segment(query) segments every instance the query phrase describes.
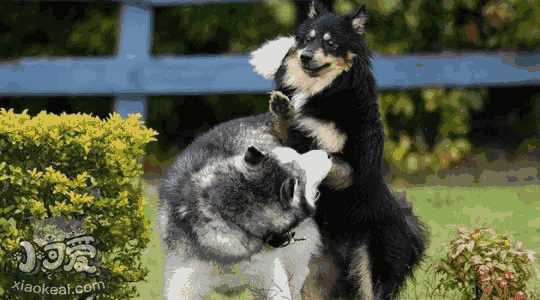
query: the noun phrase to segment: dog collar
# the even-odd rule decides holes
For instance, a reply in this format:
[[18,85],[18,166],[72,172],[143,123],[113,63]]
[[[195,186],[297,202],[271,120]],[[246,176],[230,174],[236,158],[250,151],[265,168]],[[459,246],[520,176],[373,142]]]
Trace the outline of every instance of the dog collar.
[[292,232],[288,232],[281,234],[271,234],[265,241],[267,244],[275,248],[283,248],[288,246],[296,242],[307,240],[304,238],[295,238],[295,233],[293,230]]

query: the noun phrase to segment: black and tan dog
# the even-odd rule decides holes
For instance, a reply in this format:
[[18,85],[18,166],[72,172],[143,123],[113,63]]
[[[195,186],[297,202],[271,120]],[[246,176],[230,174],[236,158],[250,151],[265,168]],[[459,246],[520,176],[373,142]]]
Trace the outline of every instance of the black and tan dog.
[[322,189],[315,218],[322,236],[325,254],[339,270],[332,297],[341,297],[365,299],[393,299],[397,297],[400,289],[424,255],[427,235],[421,222],[411,212],[403,209],[403,201],[396,198],[384,181],[382,167],[384,135],[376,92],[376,84],[371,68],[371,54],[364,40],[364,32],[367,16],[363,6],[352,15],[338,16],[327,11],[316,1],[311,6],[308,19],[299,26],[295,37],[282,38],[269,42],[253,53],[251,62],[258,73],[275,80],[276,88],[272,94],[270,109],[277,117],[275,121],[276,134],[289,146],[300,152],[321,148],[332,154],[334,166]]

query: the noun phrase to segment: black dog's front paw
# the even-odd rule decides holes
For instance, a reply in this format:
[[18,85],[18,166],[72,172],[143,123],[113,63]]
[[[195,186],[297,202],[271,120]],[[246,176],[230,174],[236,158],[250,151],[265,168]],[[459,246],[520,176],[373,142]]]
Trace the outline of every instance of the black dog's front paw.
[[270,97],[270,106],[269,110],[275,115],[279,117],[291,117],[294,112],[294,108],[290,100],[286,95],[279,91],[272,91]]

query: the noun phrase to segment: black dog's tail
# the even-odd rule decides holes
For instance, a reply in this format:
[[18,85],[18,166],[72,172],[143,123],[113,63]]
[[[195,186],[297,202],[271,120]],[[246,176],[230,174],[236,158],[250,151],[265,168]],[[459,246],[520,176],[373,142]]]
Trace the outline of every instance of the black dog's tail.
[[423,241],[424,241],[426,245],[429,243],[429,231],[425,224],[419,220],[419,218],[415,215],[414,215],[412,203],[407,199],[406,191],[401,191],[403,192],[398,192],[394,193],[395,198],[398,203],[403,213],[405,214],[407,223],[413,232],[415,236],[421,237]]
[[400,207],[405,217],[406,224],[409,229],[412,236],[413,254],[413,259],[411,260],[411,264],[412,270],[423,260],[426,249],[429,244],[429,230],[425,224],[414,214],[413,209],[412,203],[407,199],[406,192],[399,192],[394,194],[394,196]]

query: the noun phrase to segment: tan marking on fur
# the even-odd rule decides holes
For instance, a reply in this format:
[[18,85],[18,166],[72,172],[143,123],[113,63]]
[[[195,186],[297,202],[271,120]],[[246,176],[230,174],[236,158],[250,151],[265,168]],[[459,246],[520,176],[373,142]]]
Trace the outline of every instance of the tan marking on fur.
[[344,147],[347,140],[347,135],[335,127],[335,123],[331,122],[323,122],[313,118],[303,117],[297,118],[297,123],[299,127],[307,131],[309,136],[315,140],[320,148],[330,153],[337,153],[342,151]]
[[[284,82],[286,86],[294,88],[298,90],[297,93],[305,94],[306,98],[318,93],[331,84],[335,78],[339,76],[345,69],[336,64],[336,57],[324,55],[324,54],[321,48],[314,53],[314,61],[321,65],[328,63],[332,65],[322,72],[316,77],[312,77],[305,73],[301,65],[299,56],[301,51],[297,51],[296,53],[292,53],[286,60],[287,71],[285,75]],[[295,97],[293,95],[293,103]],[[294,104],[296,108],[298,106]]]
[[341,69],[342,67],[344,71],[346,71],[350,70],[351,67],[352,69],[353,61],[353,60],[356,56],[357,55],[349,51],[346,58],[337,58],[336,63]]
[[362,246],[355,250],[355,254],[352,262],[350,275],[351,279],[356,280],[359,288],[360,299],[365,300],[371,300],[375,299],[372,282],[372,275],[370,269],[370,260],[366,245],[362,245]]
[[292,103],[296,113],[301,111],[301,109],[307,100],[308,100],[309,96],[308,94],[296,92],[292,97]]
[[287,142],[289,127],[290,129],[290,123],[288,120],[277,117],[274,117],[272,121],[272,133],[277,137],[280,142],[285,143]]
[[[342,72],[349,70],[352,65],[344,62],[339,63],[337,58],[331,55],[325,55],[322,49],[318,49],[314,54],[314,61],[320,65],[330,63],[329,67],[321,72],[317,77],[312,77],[305,73],[301,65],[299,57],[301,51],[297,51],[289,56],[286,60],[287,71],[284,77],[284,84],[289,87],[295,88],[296,92],[291,99],[296,112],[300,113],[303,106],[310,97],[320,92],[330,85]],[[297,122],[299,126],[307,131],[309,136],[315,139],[321,148],[330,153],[336,153],[341,152],[347,139],[346,135],[336,128],[334,123],[321,122],[315,119],[303,117],[297,114]]]
[[[333,64],[336,62],[337,58],[332,55],[326,55],[321,47],[314,52],[314,56],[313,59],[317,64],[322,65],[328,63]],[[323,72],[328,72],[328,70],[323,70]],[[331,65],[329,69],[333,69]]]
[[348,163],[336,157],[332,157],[332,167],[329,173],[325,179],[324,184],[330,187],[335,190],[341,190],[346,188],[352,185],[352,169]]
[[363,14],[361,14],[353,19],[352,21],[352,25],[353,29],[355,29],[357,33],[361,34],[364,33],[364,27],[367,20],[367,15]]
[[302,299],[307,300],[322,300],[331,299],[331,292],[335,286],[340,272],[338,267],[328,255],[318,254],[320,255],[313,255],[310,261],[310,272],[305,282],[302,292]]
[[273,111],[271,103],[276,97],[289,98],[280,91],[272,91],[270,94],[269,110],[272,114],[272,132],[284,145],[287,142],[288,132],[291,125],[291,121],[293,117],[294,111],[294,107],[290,108],[290,114],[284,116],[277,113]]
[[316,10],[314,2],[312,0],[312,4],[311,2],[308,13],[308,17],[311,18],[315,18],[318,14],[317,10]]
[[[274,116],[286,119],[291,119],[294,115],[294,107],[291,107],[291,100],[284,94],[280,91],[276,90],[274,90],[270,92],[269,110]],[[284,115],[283,112],[277,112],[272,109],[273,102],[276,101],[280,101],[279,98],[282,101],[287,101],[287,111]]]
[[350,64],[346,63],[348,62],[342,58],[338,58],[336,61],[337,66],[339,66],[339,67],[344,69],[347,70],[350,68]]

